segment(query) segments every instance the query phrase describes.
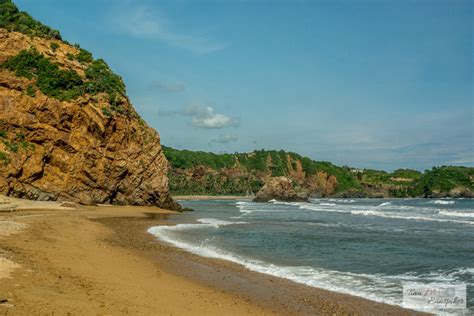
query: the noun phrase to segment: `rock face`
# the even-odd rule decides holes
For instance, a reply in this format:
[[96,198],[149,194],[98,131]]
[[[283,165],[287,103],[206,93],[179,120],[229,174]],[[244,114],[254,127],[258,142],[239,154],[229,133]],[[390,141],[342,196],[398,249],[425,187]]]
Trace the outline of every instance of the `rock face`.
[[256,195],[253,201],[258,202],[267,202],[274,199],[281,201],[307,201],[308,197],[297,193],[293,187],[293,183],[291,179],[282,176],[280,177],[275,177],[269,178],[265,184]]
[[[171,199],[168,189],[168,162],[163,154],[158,133],[147,125],[134,110],[125,95],[120,102],[120,112],[111,112],[110,98],[103,94],[85,94],[70,101],[60,101],[44,94],[39,90],[29,94],[33,80],[17,76],[14,72],[0,67],[0,194],[38,200],[58,200],[71,201],[85,204],[102,203],[140,205],[152,205],[177,210],[181,207]],[[65,57],[78,54],[80,50],[63,42],[29,36],[0,29],[0,63],[26,49],[34,48],[64,69],[72,69],[83,77],[86,66],[76,60]],[[53,51],[50,47],[53,41],[58,45]]]

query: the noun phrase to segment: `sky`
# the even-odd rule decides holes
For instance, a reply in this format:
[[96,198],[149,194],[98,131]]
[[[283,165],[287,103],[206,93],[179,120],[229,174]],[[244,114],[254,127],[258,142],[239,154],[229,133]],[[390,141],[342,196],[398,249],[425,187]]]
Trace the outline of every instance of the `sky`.
[[176,148],[217,152],[247,152],[256,149],[282,149],[339,165],[390,170],[408,168],[422,170],[441,165],[457,165],[474,166],[474,58],[473,0],[397,0],[294,1],[180,0],[171,1],[79,0],[16,0],[17,6],[49,26],[60,30],[63,38],[92,52],[95,58],[102,58],[124,79],[130,99],[139,113],[160,134],[162,144]]

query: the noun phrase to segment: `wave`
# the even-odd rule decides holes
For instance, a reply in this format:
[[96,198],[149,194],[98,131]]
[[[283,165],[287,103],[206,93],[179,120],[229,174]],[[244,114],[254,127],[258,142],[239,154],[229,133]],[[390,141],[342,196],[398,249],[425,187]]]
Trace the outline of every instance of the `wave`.
[[336,204],[332,203],[321,203],[318,205],[325,206],[336,206]]
[[273,204],[280,205],[297,206],[302,204],[302,202],[289,202],[273,200],[268,201],[271,202]]
[[200,218],[202,219],[197,219],[197,221],[203,224],[210,225],[217,228],[221,226],[233,225],[240,224],[244,224],[248,223],[243,221],[233,222],[211,218]]
[[[169,226],[169,228],[170,230],[177,231],[192,229],[197,228],[203,228],[209,225],[205,225],[198,223],[184,223],[182,224],[178,224],[173,226]],[[167,227],[168,227],[168,226],[164,226]]]
[[455,201],[449,200],[435,200],[433,201],[427,202],[431,204],[446,205],[450,205],[455,204]]
[[236,202],[235,205],[239,210],[242,213],[246,214],[250,214],[256,212],[284,213],[288,212],[290,210],[287,206],[294,207],[298,207],[305,203],[299,202],[290,202],[278,201],[274,200],[274,202],[270,203],[245,202],[241,201],[242,202]]
[[220,228],[218,227],[232,225],[246,224],[249,222],[239,221],[233,222],[221,220],[213,218],[201,218],[203,219],[198,219],[196,220],[200,223],[185,223],[179,224],[172,226],[160,226],[163,230],[172,231],[179,231],[193,229],[197,229],[209,227]]
[[250,202],[244,201],[239,201],[235,202],[236,207],[237,206],[241,206],[250,204]]
[[430,221],[441,222],[459,223],[460,224],[474,225],[474,221],[468,221],[449,219],[435,218],[431,217],[419,216],[408,216],[396,214],[390,214],[385,212],[373,211],[351,211],[350,213],[354,215],[374,216],[397,219],[412,220]]
[[299,209],[310,210],[315,211],[332,212],[341,213],[345,213],[349,214],[351,212],[348,210],[344,210],[333,208],[325,208],[320,206],[324,206],[325,205],[317,204],[301,204],[303,205],[299,205]]
[[[390,212],[381,210],[377,208],[383,205],[389,205],[390,202],[386,202],[370,209],[361,210],[354,206],[341,208],[327,208],[326,205],[320,204],[311,204],[307,203],[298,206],[301,209],[322,212],[341,213],[362,216],[372,216],[397,219],[428,221],[437,222],[454,223],[470,225],[474,225],[474,221],[455,219],[448,219],[447,216],[458,217],[474,217],[474,213],[466,213],[443,211],[438,211],[433,209],[415,208],[411,206],[407,206],[406,208],[400,207],[403,210],[413,210],[413,212]],[[429,215],[435,216],[439,215],[443,215],[446,217],[430,217]],[[420,213],[415,213],[415,211],[422,212]],[[370,206],[366,206],[368,209]],[[429,216],[422,216],[427,215]]]
[[392,205],[392,203],[390,202],[385,202],[378,205],[378,207],[380,207]]
[[462,217],[467,217],[474,218],[474,213],[469,213],[453,211],[449,211],[441,210],[438,214],[445,216]]
[[252,204],[250,202],[240,201],[239,201],[235,203],[235,204],[241,213],[251,213],[254,211],[252,210],[247,209],[247,205],[248,206]]
[[461,274],[469,274],[474,277],[474,268],[461,268],[457,270],[456,273]]
[[352,199],[328,199],[329,202],[344,203],[355,203],[356,201]]
[[450,282],[455,283],[467,275],[473,275],[473,268],[461,268],[451,271],[435,271],[423,274],[417,274],[412,272],[396,275],[353,273],[306,266],[284,266],[273,264],[239,255],[219,248],[211,244],[211,240],[206,240],[199,244],[194,244],[174,238],[170,232],[174,231],[176,226],[154,226],[147,231],[167,243],[197,255],[212,258],[225,260],[239,264],[250,270],[286,279],[309,286],[361,297],[374,301],[402,306],[401,293],[403,282],[408,282],[420,284],[425,284],[429,282]]

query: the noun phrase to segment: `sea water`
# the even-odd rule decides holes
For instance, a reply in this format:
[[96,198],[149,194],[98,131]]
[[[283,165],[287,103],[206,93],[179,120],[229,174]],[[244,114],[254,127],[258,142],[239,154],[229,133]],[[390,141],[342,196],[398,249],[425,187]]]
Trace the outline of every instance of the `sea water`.
[[150,228],[149,232],[155,235],[161,240],[201,256],[224,259],[243,265],[251,270],[280,277],[311,286],[363,297],[375,301],[402,306],[402,287],[404,283],[420,283],[467,284],[467,300],[468,310],[439,311],[439,313],[474,314],[474,201],[469,199],[313,199],[307,203],[292,203],[273,201],[269,203],[256,203],[242,200],[180,201],[183,206],[196,210],[170,219],[180,222],[175,226],[159,226]]

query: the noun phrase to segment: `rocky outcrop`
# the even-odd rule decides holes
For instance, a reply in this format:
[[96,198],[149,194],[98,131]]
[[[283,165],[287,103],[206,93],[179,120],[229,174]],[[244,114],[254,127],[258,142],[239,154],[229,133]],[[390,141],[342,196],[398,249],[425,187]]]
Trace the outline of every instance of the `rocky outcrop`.
[[[102,203],[140,205],[152,205],[177,210],[181,207],[171,199],[168,189],[168,163],[162,152],[159,135],[141,119],[125,96],[120,101],[120,111],[115,111],[107,94],[85,94],[70,101],[60,101],[44,94],[40,90],[30,91],[33,81],[23,77],[17,77],[13,71],[0,68],[0,194],[38,200],[57,200],[71,201],[83,204]],[[41,38],[32,38],[23,34],[0,29],[0,63],[26,49],[34,48],[64,69],[76,71],[80,76],[84,76],[85,65],[68,57],[79,54],[78,49],[60,41]],[[51,50],[53,41],[57,47]]]
[[447,192],[442,192],[439,190],[434,190],[426,197],[433,198],[474,198],[474,192],[469,189],[465,187],[456,187]]
[[280,176],[282,177],[275,177],[269,178],[265,184],[256,195],[254,199],[255,202],[267,202],[271,200],[286,201],[294,202],[301,201],[308,201],[307,195],[301,193],[297,193],[293,187],[293,181],[286,177]]

